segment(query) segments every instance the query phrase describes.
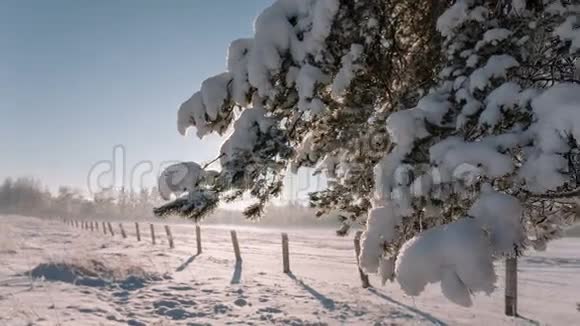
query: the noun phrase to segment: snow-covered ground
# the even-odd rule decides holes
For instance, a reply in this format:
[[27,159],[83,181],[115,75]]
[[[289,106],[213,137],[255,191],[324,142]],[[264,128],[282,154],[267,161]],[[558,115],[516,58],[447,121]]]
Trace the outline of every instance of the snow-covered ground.
[[395,283],[381,287],[377,279],[370,278],[375,288],[367,290],[361,288],[356,268],[352,238],[337,238],[332,230],[289,230],[292,275],[282,273],[280,230],[237,227],[244,263],[236,266],[228,226],[203,227],[202,233],[204,252],[196,257],[194,227],[189,224],[172,224],[176,248],[168,249],[161,223],[157,227],[158,245],[151,245],[148,225],[142,224],[142,242],[136,242],[133,224],[125,223],[128,239],[78,229],[57,222],[25,217],[7,216],[0,218],[0,325],[204,325],[276,324],[289,325],[378,325],[411,324],[469,325],[531,324],[574,325],[580,321],[580,239],[567,238],[553,242],[545,253],[532,253],[520,260],[519,309],[523,318],[514,319],[503,316],[503,264],[496,265],[500,278],[497,291],[491,296],[476,296],[474,308],[467,309],[449,303],[443,296],[438,285],[430,286],[422,296],[415,299],[405,296]]

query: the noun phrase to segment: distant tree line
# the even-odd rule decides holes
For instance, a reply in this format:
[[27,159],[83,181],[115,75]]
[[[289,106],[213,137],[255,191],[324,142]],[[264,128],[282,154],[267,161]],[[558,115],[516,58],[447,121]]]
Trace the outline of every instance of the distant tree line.
[[108,219],[135,219],[152,218],[152,209],[158,201],[157,189],[143,189],[138,192],[124,190],[106,189],[89,197],[83,196],[82,192],[66,186],[59,187],[55,195],[42,186],[41,182],[32,178],[6,178],[0,187],[0,214],[9,214],[48,217],[66,217]]
[[[157,188],[143,189],[139,192],[113,189],[106,189],[88,197],[83,195],[81,191],[65,186],[59,187],[57,193],[52,193],[38,180],[31,178],[6,178],[0,186],[0,215],[18,215],[44,217],[60,217],[82,219],[109,220],[143,220],[154,219],[153,208],[161,202]],[[335,227],[339,224],[338,219],[335,215],[319,218],[315,218],[315,210],[297,202],[292,202],[281,205],[270,205],[260,221],[260,226],[284,226]],[[231,224],[252,225],[257,221],[250,221],[245,218],[240,210],[222,208],[215,211],[203,222],[207,224]]]

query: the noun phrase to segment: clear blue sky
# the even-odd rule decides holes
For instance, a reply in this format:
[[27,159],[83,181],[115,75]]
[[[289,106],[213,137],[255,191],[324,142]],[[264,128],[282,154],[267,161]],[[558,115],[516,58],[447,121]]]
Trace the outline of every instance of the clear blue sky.
[[29,176],[38,178],[53,190],[61,183],[85,189],[88,172],[96,162],[112,159],[113,146],[119,144],[125,147],[129,168],[139,161],[150,160],[156,165],[169,160],[209,161],[214,157],[222,140],[216,137],[199,141],[195,136],[181,137],[176,130],[176,113],[179,105],[198,89],[202,80],[225,69],[226,50],[231,40],[252,35],[253,19],[273,0],[99,0],[0,0],[0,178],[11,176]]

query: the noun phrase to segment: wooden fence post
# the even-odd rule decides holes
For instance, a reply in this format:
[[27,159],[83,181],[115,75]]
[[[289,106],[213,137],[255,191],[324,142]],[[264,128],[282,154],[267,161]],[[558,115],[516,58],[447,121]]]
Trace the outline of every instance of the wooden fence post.
[[156,244],[155,233],[155,229],[153,224],[150,224],[151,238],[153,246],[154,245]]
[[507,257],[505,263],[506,274],[505,289],[505,311],[506,315],[514,317],[518,316],[517,309],[517,256],[512,257]]
[[240,249],[236,231],[235,230],[231,230],[231,238],[233,246],[236,259],[237,262],[241,262],[242,261]]
[[202,253],[201,235],[201,229],[199,225],[196,225],[196,235],[197,249],[197,253],[198,255]]
[[137,241],[141,241],[141,237],[140,232],[139,223],[137,222],[135,222],[136,233]]
[[282,233],[282,244],[283,264],[283,272],[286,273],[291,273],[290,269],[289,252],[289,242],[287,233]]
[[169,226],[167,225],[165,225],[165,229],[167,236],[169,244],[170,249],[173,249],[174,247],[174,243],[172,234]]
[[104,234],[105,234],[106,236],[107,232],[106,224],[103,220],[102,225],[102,229]]
[[94,222],[96,231],[100,231],[99,227],[99,223],[98,222]]
[[127,238],[127,235],[125,231],[122,223],[119,223],[119,226],[121,234],[123,238]]
[[94,230],[94,226],[93,221],[90,221],[89,223],[90,225],[90,229],[92,233]]
[[113,232],[113,225],[112,227],[111,222],[107,222],[107,224],[109,227],[109,234],[110,232],[111,236],[115,236],[115,232]]
[[355,252],[357,264],[357,266],[361,280],[363,288],[367,288],[371,286],[370,283],[368,275],[366,275],[360,266],[360,263],[359,258],[361,249],[360,240],[363,232],[362,231],[358,231],[355,235],[354,242]]

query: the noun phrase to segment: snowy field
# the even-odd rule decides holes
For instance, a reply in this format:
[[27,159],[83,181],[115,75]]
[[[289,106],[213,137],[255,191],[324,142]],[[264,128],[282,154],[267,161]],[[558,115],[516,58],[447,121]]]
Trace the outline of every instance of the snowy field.
[[503,265],[498,263],[499,287],[492,297],[476,296],[474,308],[467,309],[446,302],[437,284],[429,287],[423,296],[415,299],[405,296],[395,283],[380,287],[377,279],[370,279],[377,289],[360,289],[351,238],[336,238],[332,230],[289,230],[292,275],[282,274],[280,230],[236,227],[244,262],[236,267],[228,227],[203,227],[204,252],[196,257],[193,225],[172,225],[177,248],[169,250],[161,225],[157,226],[158,243],[154,246],[150,243],[149,228],[142,224],[142,242],[136,242],[133,225],[125,223],[129,238],[125,239],[73,228],[59,222],[12,216],[0,217],[0,325],[317,325],[321,324],[338,325],[431,325],[526,325],[530,324],[571,325],[580,324],[580,239],[567,238],[552,243],[545,253],[533,253],[520,260],[519,309],[524,318],[512,319],[503,316]]

